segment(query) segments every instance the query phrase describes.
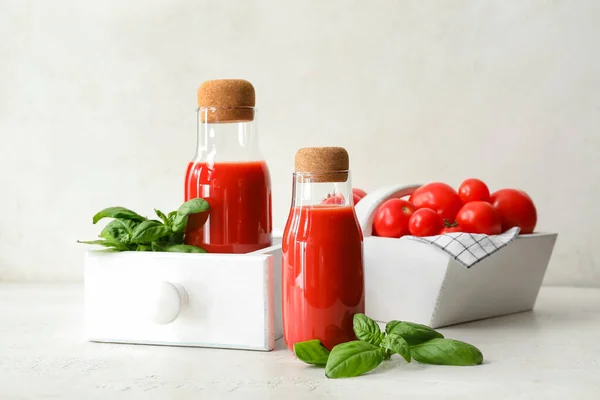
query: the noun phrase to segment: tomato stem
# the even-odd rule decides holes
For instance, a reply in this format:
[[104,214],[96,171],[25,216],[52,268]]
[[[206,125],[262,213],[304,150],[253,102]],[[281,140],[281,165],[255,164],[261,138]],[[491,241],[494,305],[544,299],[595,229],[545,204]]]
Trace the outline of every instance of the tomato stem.
[[451,223],[448,219],[444,219],[444,226],[447,227],[457,227],[458,225],[459,224],[455,221]]

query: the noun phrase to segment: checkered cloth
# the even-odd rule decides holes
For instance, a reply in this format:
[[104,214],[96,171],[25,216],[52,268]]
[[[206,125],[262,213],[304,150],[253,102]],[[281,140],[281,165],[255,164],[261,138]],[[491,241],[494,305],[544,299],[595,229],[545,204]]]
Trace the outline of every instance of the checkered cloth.
[[426,237],[404,236],[403,239],[411,240],[415,240],[434,245],[452,256],[458,262],[468,268],[485,259],[509,244],[518,234],[520,229],[517,226],[499,235],[490,236],[483,234],[474,234],[458,232]]

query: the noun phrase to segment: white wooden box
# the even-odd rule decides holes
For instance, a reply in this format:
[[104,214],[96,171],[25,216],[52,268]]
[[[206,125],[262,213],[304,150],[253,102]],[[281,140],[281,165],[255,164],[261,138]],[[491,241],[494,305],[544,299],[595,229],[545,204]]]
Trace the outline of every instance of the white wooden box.
[[114,252],[95,250],[87,252],[85,258],[85,323],[87,338],[92,341],[163,345],[213,347],[272,351],[275,341],[282,336],[281,321],[281,250],[280,239],[275,238],[273,247],[242,255],[139,252]]
[[448,254],[433,246],[413,240],[375,237],[371,235],[375,209],[388,198],[398,198],[411,194],[419,185],[406,186],[396,185],[372,192],[363,198],[355,207],[364,236],[365,278],[365,298],[366,314],[382,323],[393,319],[410,321],[425,324],[436,328],[491,317],[531,310],[535,303],[557,237],[556,233],[538,233],[519,236],[506,247],[468,269],[458,263]]

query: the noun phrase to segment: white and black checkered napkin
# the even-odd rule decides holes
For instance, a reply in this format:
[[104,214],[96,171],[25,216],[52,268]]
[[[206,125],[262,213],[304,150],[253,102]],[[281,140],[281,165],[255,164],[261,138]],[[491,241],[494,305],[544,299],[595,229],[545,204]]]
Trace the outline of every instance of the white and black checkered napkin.
[[469,268],[503,248],[513,241],[518,234],[520,229],[517,226],[499,235],[490,236],[483,234],[472,234],[459,232],[427,237],[404,236],[403,239],[415,240],[434,245],[452,256],[458,262],[468,268]]

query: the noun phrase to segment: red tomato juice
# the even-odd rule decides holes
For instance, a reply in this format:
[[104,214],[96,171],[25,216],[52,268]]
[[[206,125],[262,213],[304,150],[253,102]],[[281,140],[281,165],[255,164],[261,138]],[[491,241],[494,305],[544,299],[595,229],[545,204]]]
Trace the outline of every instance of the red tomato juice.
[[195,214],[190,217],[186,232],[185,243],[202,247],[210,253],[246,253],[270,246],[272,242],[271,197],[270,177],[267,165],[263,160],[254,162],[220,162],[214,163],[192,162],[188,165],[185,182],[185,200],[201,197],[207,200],[210,206],[209,215]]
[[363,237],[353,207],[349,206],[312,206],[293,209],[284,232],[282,244],[283,262],[283,315],[284,335],[287,346],[292,349],[295,342],[318,339],[329,349],[338,344],[356,339],[353,330],[353,314],[364,313],[364,281],[362,251]]

